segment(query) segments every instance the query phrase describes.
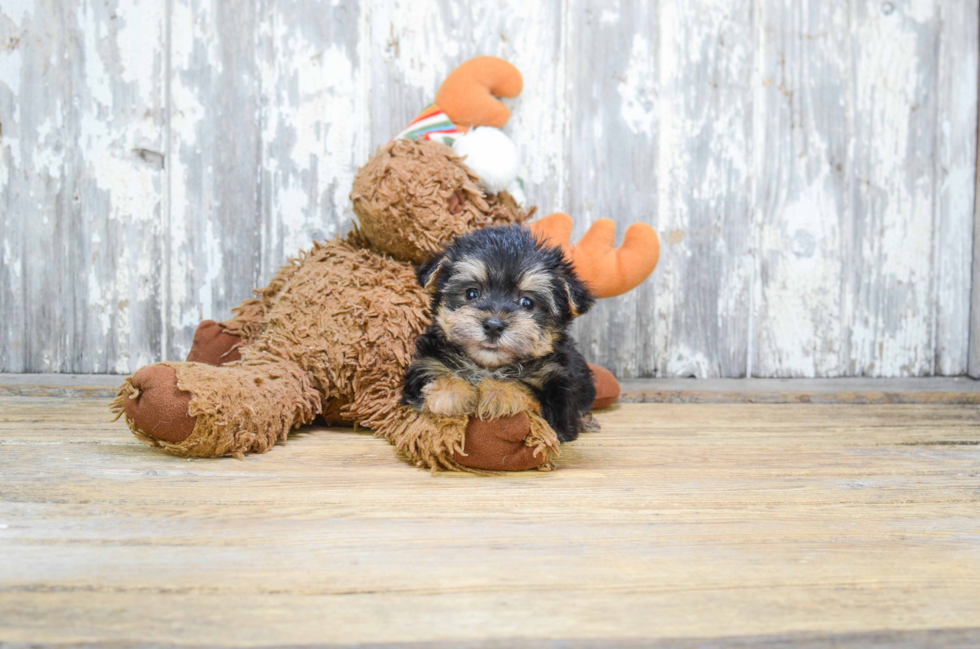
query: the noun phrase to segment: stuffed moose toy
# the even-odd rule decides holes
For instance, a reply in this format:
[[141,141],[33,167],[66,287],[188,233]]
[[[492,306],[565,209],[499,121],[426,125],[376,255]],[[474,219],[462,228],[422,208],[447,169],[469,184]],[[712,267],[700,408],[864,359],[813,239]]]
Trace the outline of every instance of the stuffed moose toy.
[[[405,131],[377,151],[355,176],[351,197],[358,224],[345,238],[316,244],[283,267],[269,284],[233,310],[234,318],[222,323],[201,322],[186,362],[164,362],[142,368],[124,382],[111,406],[141,441],[172,454],[190,457],[235,456],[266,452],[293,429],[321,417],[327,424],[364,426],[386,438],[418,466],[436,470],[497,471],[553,468],[560,448],[555,434],[534,408],[486,421],[475,417],[439,417],[399,404],[403,375],[412,358],[415,339],[427,327],[429,296],[416,280],[416,267],[458,235],[491,225],[527,222],[534,210],[521,207],[516,147],[501,130],[510,112],[496,97],[516,97],[522,89],[522,75],[510,64],[494,57],[479,57],[463,63],[446,78],[432,104]],[[648,225],[633,224],[616,250],[612,220],[598,220],[576,246],[570,243],[572,220],[564,214],[554,214],[530,225],[535,235],[561,247],[579,275],[599,298],[620,294],[639,284],[655,267],[659,250],[657,236]],[[596,408],[611,405],[619,395],[619,385],[608,371],[592,366],[597,391]]]

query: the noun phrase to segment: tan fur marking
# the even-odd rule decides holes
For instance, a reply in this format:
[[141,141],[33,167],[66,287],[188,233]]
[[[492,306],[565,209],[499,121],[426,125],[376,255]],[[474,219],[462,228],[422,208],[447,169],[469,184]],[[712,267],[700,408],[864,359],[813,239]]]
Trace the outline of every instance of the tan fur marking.
[[498,381],[490,379],[485,379],[478,385],[479,401],[477,408],[477,414],[480,418],[489,420],[516,415],[522,412],[530,411],[535,412],[539,410],[537,402],[533,398],[527,388],[514,381]]
[[438,278],[443,271],[446,263],[445,259],[442,259],[435,269],[431,272],[424,286],[424,288],[428,293],[433,294],[437,292],[437,282]]
[[580,314],[571,295],[569,286],[565,282],[565,291],[568,299],[570,312],[572,318],[577,318]]
[[423,387],[422,392],[425,397],[425,406],[428,411],[435,415],[446,417],[454,417],[472,414],[475,410],[478,400],[478,394],[476,388],[466,381],[450,376],[439,378]]
[[482,341],[484,335],[482,325],[483,315],[470,307],[465,306],[454,311],[448,309],[442,304],[436,315],[436,321],[448,339],[464,346]]
[[475,258],[464,258],[459,261],[455,262],[453,266],[453,279],[459,278],[465,281],[466,279],[479,283],[488,281],[488,271],[486,265],[482,260]]
[[510,363],[544,356],[552,352],[555,337],[553,332],[540,329],[537,322],[529,314],[522,312],[511,314],[507,319],[507,329],[498,341],[498,349],[489,351],[481,346],[485,338],[482,325],[485,314],[469,307],[464,307],[452,312],[442,305],[436,315],[436,322],[448,339],[464,347],[469,358],[481,366],[493,369]]
[[553,278],[552,274],[540,267],[536,267],[524,273],[519,282],[518,286],[519,290],[523,293],[533,292],[540,299],[545,299],[548,310],[552,312],[557,312],[556,306],[552,292],[552,284]]
[[554,336],[553,332],[541,329],[536,321],[527,313],[515,313],[508,320],[508,326],[500,340],[501,344],[514,350],[515,356],[520,359],[539,358],[553,352]]
[[551,289],[552,275],[541,267],[536,267],[530,269],[523,274],[518,284],[518,289],[522,292],[537,292],[545,295],[550,294]]
[[425,358],[418,361],[419,366],[423,370],[426,377],[430,379],[436,379],[446,377],[452,375],[451,371],[439,360],[431,358]]

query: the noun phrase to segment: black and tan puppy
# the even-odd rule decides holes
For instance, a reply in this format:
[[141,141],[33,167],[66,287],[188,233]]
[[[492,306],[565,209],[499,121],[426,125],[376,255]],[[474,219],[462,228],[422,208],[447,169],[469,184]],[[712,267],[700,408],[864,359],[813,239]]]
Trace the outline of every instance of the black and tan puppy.
[[432,295],[433,324],[417,340],[414,362],[406,373],[402,401],[421,411],[443,416],[475,415],[488,419],[516,414],[540,405],[541,413],[562,442],[575,439],[582,428],[596,394],[590,371],[567,331],[572,320],[590,309],[595,300],[558,248],[542,244],[523,226],[501,226],[476,230],[457,239],[440,254],[419,267],[418,280]]

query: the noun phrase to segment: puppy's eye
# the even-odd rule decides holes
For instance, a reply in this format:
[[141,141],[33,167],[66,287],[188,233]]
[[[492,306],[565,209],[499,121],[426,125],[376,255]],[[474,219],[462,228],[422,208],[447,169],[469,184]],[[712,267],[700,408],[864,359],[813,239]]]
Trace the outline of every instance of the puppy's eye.
[[474,300],[480,296],[480,292],[477,288],[471,288],[467,290],[465,295],[467,300]]
[[526,297],[522,297],[520,300],[520,305],[523,309],[528,310],[532,310],[534,307],[534,302],[530,298]]

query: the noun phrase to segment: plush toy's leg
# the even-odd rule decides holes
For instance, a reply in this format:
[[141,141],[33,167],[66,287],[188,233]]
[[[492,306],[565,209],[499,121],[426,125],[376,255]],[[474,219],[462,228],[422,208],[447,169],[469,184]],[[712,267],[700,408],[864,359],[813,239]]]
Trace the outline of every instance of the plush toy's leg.
[[596,396],[592,406],[592,410],[602,409],[613,405],[617,400],[621,392],[620,386],[617,380],[611,372],[604,368],[593,364],[588,364],[591,371],[593,380],[596,390]]
[[125,418],[133,433],[145,443],[177,455],[197,457],[242,456],[246,453],[266,452],[279,439],[285,439],[292,428],[311,421],[320,409],[322,398],[308,374],[292,362],[263,354],[247,362],[218,367],[197,363],[163,363],[143,368],[124,383],[112,405],[114,411]]
[[258,297],[247,299],[232,310],[235,315],[232,319],[219,323],[212,320],[206,320],[200,323],[194,335],[192,346],[187,358],[187,362],[198,362],[219,366],[241,359],[240,348],[250,343],[260,332],[273,300],[290,281],[301,266],[298,262],[292,261],[282,267],[268,286],[255,292]]
[[409,407],[400,406],[390,412],[375,428],[379,434],[385,437],[418,466],[422,468],[478,472],[516,471],[537,468],[543,470],[553,468],[555,459],[559,453],[557,437],[544,420],[534,413],[524,413],[511,417],[502,417],[491,421],[465,417],[443,418],[417,412]]
[[[195,333],[191,349],[186,360],[190,362],[199,362],[217,366],[228,364],[241,359],[240,348],[244,343],[241,338],[228,332],[225,328],[228,323],[218,323],[212,320],[205,320],[198,327]],[[343,399],[335,398],[324,403],[321,419],[329,425],[348,426],[354,424],[351,420],[343,416],[342,409],[347,405]]]
[[191,349],[187,357],[187,362],[199,362],[217,366],[240,360],[241,356],[239,348],[248,344],[258,336],[274,299],[289,283],[301,266],[300,261],[293,260],[281,267],[267,287],[255,291],[257,297],[244,300],[240,305],[232,309],[234,315],[232,319],[219,323],[212,320],[201,321],[195,332]]
[[177,374],[173,367],[165,364],[157,364],[142,368],[124,384],[125,400],[120,404],[133,430],[141,440],[147,441],[155,439],[165,443],[178,444],[184,441],[193,433],[197,420],[188,414],[191,394],[177,388]]
[[422,467],[486,471],[520,471],[534,468],[549,469],[559,452],[557,435],[537,413],[538,405],[528,390],[510,382],[502,382],[486,379],[477,386],[478,399],[471,417],[439,417],[429,414],[421,414],[405,406],[399,407],[393,416],[386,417],[377,430]]
[[211,320],[205,320],[199,324],[195,332],[191,349],[186,358],[187,362],[199,362],[211,365],[218,366],[240,360],[241,356],[239,349],[243,341],[240,337],[229,333],[222,324]]
[[559,443],[555,434],[543,419],[533,413],[523,413],[513,416],[490,420],[471,418],[466,427],[463,451],[456,451],[454,458],[463,467],[488,471],[518,471],[532,469],[548,470],[554,467],[554,460],[559,454]]

